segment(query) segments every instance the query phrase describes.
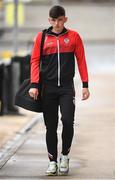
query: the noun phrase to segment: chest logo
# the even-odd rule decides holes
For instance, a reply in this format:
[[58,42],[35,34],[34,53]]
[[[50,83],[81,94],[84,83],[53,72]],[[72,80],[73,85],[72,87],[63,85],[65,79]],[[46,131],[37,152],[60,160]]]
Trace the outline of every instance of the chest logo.
[[64,41],[67,45],[68,44],[70,40],[67,38],[65,38]]
[[53,44],[53,42],[47,42],[47,46],[49,46]]

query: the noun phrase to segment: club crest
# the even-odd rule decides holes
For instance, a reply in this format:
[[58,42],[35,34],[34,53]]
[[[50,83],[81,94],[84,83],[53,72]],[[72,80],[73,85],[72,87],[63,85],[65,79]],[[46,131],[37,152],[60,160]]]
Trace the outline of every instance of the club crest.
[[64,41],[67,45],[68,44],[70,40],[67,38],[65,38]]

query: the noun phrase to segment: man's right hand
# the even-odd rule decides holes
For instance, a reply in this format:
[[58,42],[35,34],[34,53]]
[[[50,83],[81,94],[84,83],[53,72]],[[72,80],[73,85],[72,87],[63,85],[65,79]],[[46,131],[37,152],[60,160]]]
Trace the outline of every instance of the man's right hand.
[[39,93],[37,88],[30,88],[29,93],[29,94],[34,100],[38,100],[37,99]]

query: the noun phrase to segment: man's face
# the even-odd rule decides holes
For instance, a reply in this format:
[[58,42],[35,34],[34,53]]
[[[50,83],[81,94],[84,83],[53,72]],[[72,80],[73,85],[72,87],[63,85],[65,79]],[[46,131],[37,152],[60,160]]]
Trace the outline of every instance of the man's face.
[[64,25],[64,24],[67,20],[67,17],[63,16],[61,16],[57,18],[51,18],[50,16],[49,21],[51,25],[52,27],[53,25],[53,29],[57,31],[61,31],[63,29]]

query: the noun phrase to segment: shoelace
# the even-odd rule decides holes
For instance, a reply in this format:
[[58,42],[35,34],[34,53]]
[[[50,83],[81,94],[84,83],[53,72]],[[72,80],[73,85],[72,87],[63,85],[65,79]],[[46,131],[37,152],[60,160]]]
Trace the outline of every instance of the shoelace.
[[48,167],[48,170],[54,170],[55,167],[56,169],[56,164],[52,163],[50,163]]
[[61,160],[61,167],[67,167],[68,165],[68,158],[63,157]]

